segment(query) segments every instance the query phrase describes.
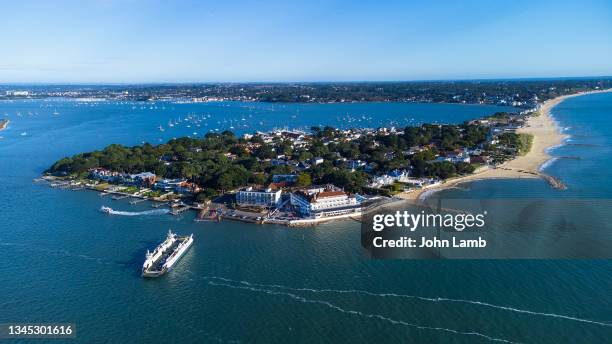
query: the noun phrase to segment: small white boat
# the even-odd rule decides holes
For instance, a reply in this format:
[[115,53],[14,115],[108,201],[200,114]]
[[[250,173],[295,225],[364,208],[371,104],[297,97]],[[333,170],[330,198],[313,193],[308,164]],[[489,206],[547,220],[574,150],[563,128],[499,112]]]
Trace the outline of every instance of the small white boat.
[[114,210],[111,208],[106,206],[102,206],[100,209],[100,211],[107,214],[112,214],[110,213]]

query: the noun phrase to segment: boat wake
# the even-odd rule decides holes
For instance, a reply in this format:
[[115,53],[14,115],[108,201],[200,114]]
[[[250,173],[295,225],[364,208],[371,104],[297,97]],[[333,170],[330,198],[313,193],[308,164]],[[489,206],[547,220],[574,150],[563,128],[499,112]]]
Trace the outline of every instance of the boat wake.
[[111,215],[128,216],[138,216],[155,215],[169,214],[169,209],[156,209],[144,211],[137,212],[123,211],[119,211],[111,209],[108,210],[103,212]]
[[561,319],[607,327],[612,327],[612,323],[601,321],[588,319],[567,315],[529,310],[500,305],[474,300],[446,298],[442,297],[429,297],[413,295],[390,293],[379,293],[362,290],[348,289],[344,290],[340,289],[325,289],[303,288],[296,288],[274,284],[262,284],[243,281],[238,281],[221,277],[201,277],[207,280],[216,280],[230,283],[234,283],[249,286],[298,292],[323,293],[350,294],[358,294],[376,297],[391,298],[399,298],[410,299],[440,303],[463,303],[517,313]]
[[486,339],[491,341],[507,343],[519,343],[509,340],[490,336],[479,332],[471,331],[463,331],[450,328],[422,325],[392,318],[380,314],[372,313],[365,313],[360,311],[343,308],[326,300],[312,299],[306,298],[293,293],[282,291],[254,287],[247,285],[239,285],[212,281],[208,281],[208,285],[224,287],[235,289],[239,289],[279,296],[285,296],[299,302],[322,305],[342,313],[389,322],[394,325],[406,326],[423,330],[439,331],[453,334],[471,336],[475,336]]

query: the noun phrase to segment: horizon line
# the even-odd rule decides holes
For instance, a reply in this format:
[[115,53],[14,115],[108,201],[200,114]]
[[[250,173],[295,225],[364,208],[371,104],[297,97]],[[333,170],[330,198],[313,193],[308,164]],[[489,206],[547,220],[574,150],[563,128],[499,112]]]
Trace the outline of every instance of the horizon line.
[[136,81],[132,82],[97,82],[93,81],[89,82],[0,82],[0,86],[24,85],[25,86],[126,86],[149,85],[189,85],[230,84],[328,84],[335,83],[339,84],[362,83],[416,83],[439,82],[484,82],[507,81],[535,81],[558,80],[571,80],[582,79],[586,80],[605,79],[612,79],[612,75],[599,75],[597,76],[568,76],[546,77],[510,77],[488,78],[468,78],[446,79],[405,79],[391,80],[387,79],[373,80],[331,80],[307,81],[303,80],[287,81],[187,81],[179,81],[175,82],[169,81],[140,82]]

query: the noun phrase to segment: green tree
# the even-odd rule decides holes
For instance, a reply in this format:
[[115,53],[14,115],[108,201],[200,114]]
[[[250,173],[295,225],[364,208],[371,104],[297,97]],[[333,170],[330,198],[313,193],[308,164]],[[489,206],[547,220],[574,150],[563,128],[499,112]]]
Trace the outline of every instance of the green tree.
[[311,185],[312,183],[312,178],[310,174],[306,173],[302,173],[298,175],[297,180],[297,185],[301,187],[306,187]]

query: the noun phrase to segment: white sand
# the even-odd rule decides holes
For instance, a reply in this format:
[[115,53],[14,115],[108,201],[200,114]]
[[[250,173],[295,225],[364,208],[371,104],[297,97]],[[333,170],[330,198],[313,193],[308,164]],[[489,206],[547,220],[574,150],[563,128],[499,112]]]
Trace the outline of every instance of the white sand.
[[458,184],[476,180],[493,179],[540,178],[539,168],[551,158],[547,151],[551,147],[557,146],[563,143],[567,136],[562,134],[550,113],[551,109],[566,99],[587,94],[607,92],[612,92],[612,89],[579,93],[558,97],[544,102],[540,111],[540,115],[528,118],[526,126],[520,129],[519,132],[533,134],[533,140],[532,146],[529,152],[523,156],[518,157],[501,165],[496,168],[483,168],[470,175],[449,179],[441,185],[434,188],[419,190],[408,193],[402,193],[396,196],[401,198],[414,200],[419,198],[423,193],[431,194],[430,190],[440,190],[451,187]]

